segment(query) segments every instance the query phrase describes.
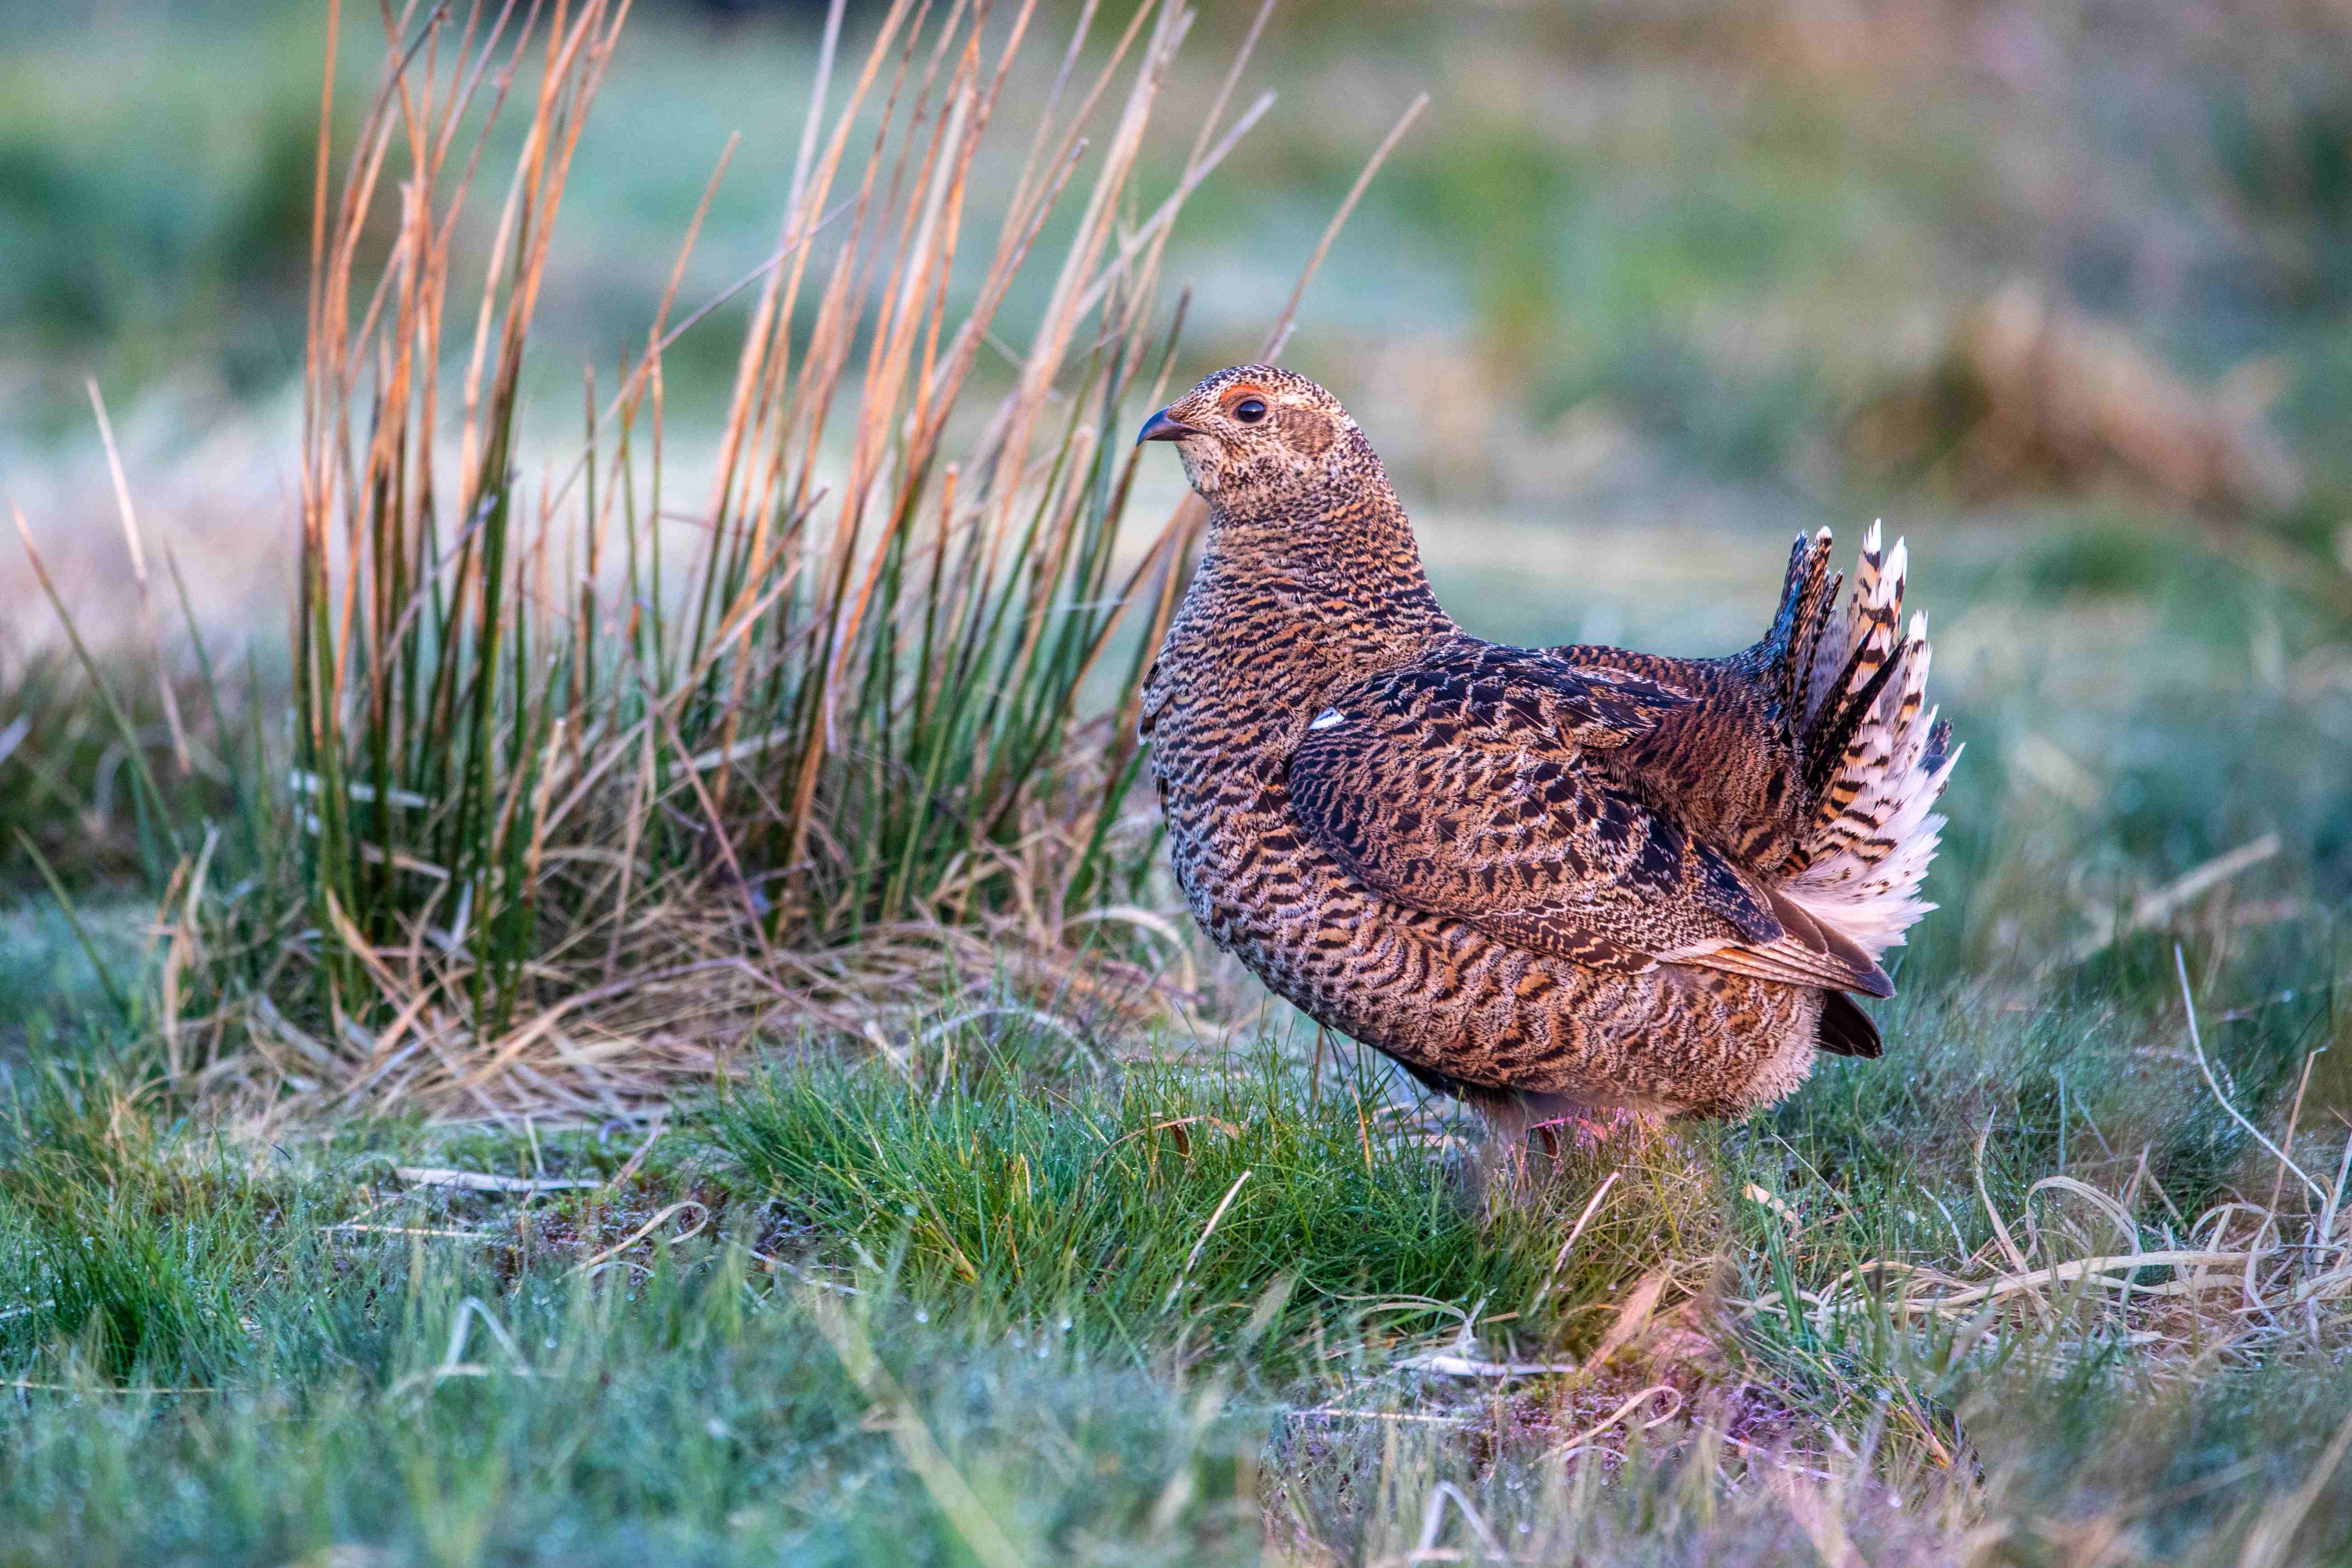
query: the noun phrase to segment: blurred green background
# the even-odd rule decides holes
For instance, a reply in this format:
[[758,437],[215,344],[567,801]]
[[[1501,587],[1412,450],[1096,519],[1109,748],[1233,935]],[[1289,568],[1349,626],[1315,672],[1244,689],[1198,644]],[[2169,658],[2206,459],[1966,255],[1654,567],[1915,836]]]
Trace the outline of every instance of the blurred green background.
[[[1418,488],[1441,505],[1538,508],[1601,473],[1787,485],[1828,500],[1863,468],[1874,496],[1929,468],[1952,421],[1888,433],[1888,399],[1916,398],[1972,306],[2014,280],[2121,329],[2191,383],[2260,406],[2304,463],[2335,478],[2352,427],[2352,20],[2338,7],[2262,0],[2248,5],[1669,0],[1433,5],[1304,2],[1281,6],[1245,87],[1281,100],[1193,206],[1170,271],[1195,287],[1189,363],[1204,368],[1253,347],[1337,196],[1414,90],[1435,101],[1376,186],[1308,303],[1291,357],[1350,394]],[[0,403],[12,443],[82,436],[86,374],[124,405],[167,388],[206,407],[266,397],[297,374],[323,0],[8,0],[0,14]],[[551,361],[611,358],[642,331],[703,181],[730,132],[744,137],[690,275],[688,298],[717,289],[765,254],[795,150],[822,6],[644,0],[581,151],[547,314]],[[1211,93],[1255,6],[1207,0],[1167,124]],[[351,124],[377,63],[375,7],[350,7],[340,120]],[[722,323],[691,340],[675,375],[729,354]],[[1058,33],[1076,8],[1055,3],[1043,24]],[[858,0],[848,31],[870,26],[878,7]]]

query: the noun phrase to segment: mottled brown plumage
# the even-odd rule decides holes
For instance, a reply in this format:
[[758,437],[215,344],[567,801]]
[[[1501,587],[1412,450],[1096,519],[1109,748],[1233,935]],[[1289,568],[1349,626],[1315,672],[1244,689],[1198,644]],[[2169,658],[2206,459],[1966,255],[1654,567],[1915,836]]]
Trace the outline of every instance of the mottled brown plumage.
[[1927,656],[1921,626],[1899,636],[1903,545],[1882,558],[1874,528],[1849,605],[1841,607],[1825,531],[1793,550],[1780,616],[1761,643],[1721,660],[1671,659],[1601,647],[1514,648],[1462,632],[1432,596],[1406,518],[1369,442],[1332,396],[1305,378],[1265,365],[1220,371],[1145,426],[1142,438],[1173,440],[1213,516],[1203,559],[1147,682],[1143,720],[1180,885],[1210,936],[1306,1013],[1392,1057],[1421,1079],[1516,1123],[1599,1107],[1730,1114],[1780,1098],[1802,1080],[1818,1048],[1876,1056],[1877,1032],[1845,993],[1892,994],[1877,958],[1927,906],[1915,897],[1942,820],[1929,812],[1951,763],[1944,731],[1923,708]]

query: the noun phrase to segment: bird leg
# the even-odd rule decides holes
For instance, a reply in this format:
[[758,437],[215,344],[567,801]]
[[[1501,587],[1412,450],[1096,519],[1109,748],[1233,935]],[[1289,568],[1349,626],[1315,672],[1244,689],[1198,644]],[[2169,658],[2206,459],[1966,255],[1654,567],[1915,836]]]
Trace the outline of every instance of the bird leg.
[[1563,1136],[1580,1152],[1595,1151],[1621,1133],[1633,1133],[1635,1142],[1654,1126],[1656,1119],[1628,1108],[1612,1108],[1554,1118],[1536,1124],[1531,1130],[1543,1142],[1547,1152],[1557,1157],[1561,1151]]
[[1590,1152],[1628,1130],[1645,1130],[1659,1118],[1624,1107],[1597,1106],[1560,1094],[1472,1090],[1469,1101],[1481,1111],[1500,1139],[1517,1143],[1532,1141],[1555,1159],[1567,1148]]
[[1599,1107],[1576,1101],[1565,1096],[1501,1091],[1475,1092],[1465,1096],[1485,1117],[1491,1130],[1481,1164],[1512,1188],[1538,1180],[1540,1167],[1559,1168],[1570,1154],[1590,1154],[1603,1151],[1631,1157],[1664,1122],[1660,1115],[1621,1107]]

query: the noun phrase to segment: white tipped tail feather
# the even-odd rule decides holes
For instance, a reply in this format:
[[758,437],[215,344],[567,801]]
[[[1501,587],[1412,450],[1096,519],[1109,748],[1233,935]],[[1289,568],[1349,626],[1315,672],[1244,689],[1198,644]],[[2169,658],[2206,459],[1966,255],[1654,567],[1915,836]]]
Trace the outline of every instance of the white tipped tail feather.
[[1830,531],[1796,543],[1780,618],[1775,628],[1784,690],[1815,805],[1809,824],[1774,889],[1878,959],[1934,906],[1918,895],[1946,819],[1933,809],[1958,754],[1924,696],[1930,661],[1924,615],[1899,634],[1907,557],[1902,540],[1883,554],[1881,525],[1874,521],[1866,535],[1850,594],[1840,603],[1837,579],[1829,574]]

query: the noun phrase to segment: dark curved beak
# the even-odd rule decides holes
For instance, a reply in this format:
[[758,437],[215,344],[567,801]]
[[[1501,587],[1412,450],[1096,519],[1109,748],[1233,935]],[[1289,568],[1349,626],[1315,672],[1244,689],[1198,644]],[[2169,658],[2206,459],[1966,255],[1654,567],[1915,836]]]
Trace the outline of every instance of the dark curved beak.
[[1167,408],[1154,413],[1143,425],[1137,439],[1137,445],[1154,440],[1176,440],[1187,436],[1201,434],[1198,429],[1172,417]]

